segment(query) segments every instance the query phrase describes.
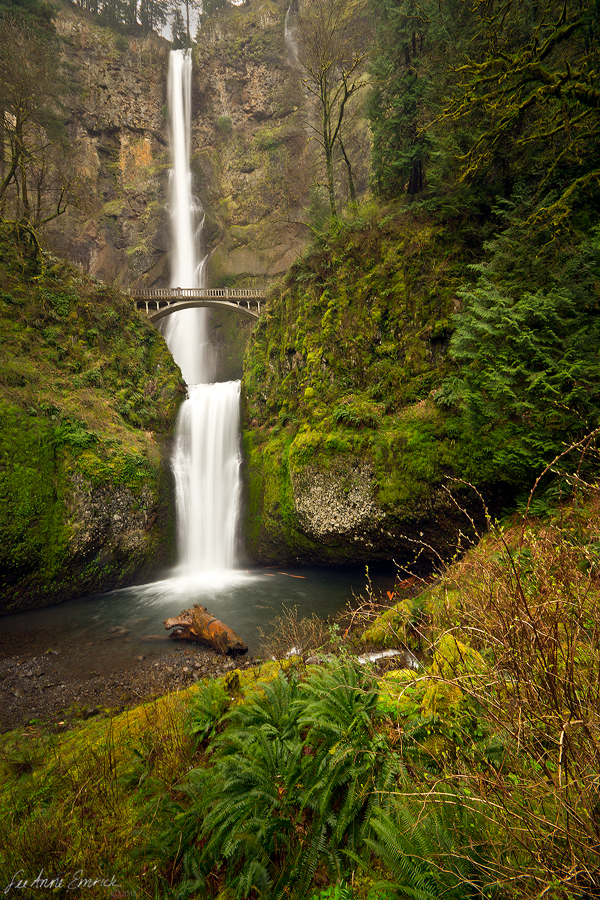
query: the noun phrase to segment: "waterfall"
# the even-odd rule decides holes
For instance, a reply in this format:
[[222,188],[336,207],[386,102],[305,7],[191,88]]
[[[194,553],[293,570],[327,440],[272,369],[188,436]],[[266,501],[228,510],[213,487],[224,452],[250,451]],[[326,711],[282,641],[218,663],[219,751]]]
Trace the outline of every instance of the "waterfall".
[[[177,50],[170,53],[168,80],[168,95],[170,118],[170,138],[172,165],[170,176],[170,197],[172,238],[171,261],[171,287],[189,288],[206,286],[206,267],[207,257],[202,242],[204,211],[193,194],[190,161],[191,135],[191,81],[192,67],[191,50]],[[214,376],[214,356],[207,337],[207,309],[188,309],[167,317],[163,333],[188,385],[210,382]]]
[[[188,575],[232,569],[234,562],[240,488],[239,417],[240,382],[209,383],[214,380],[214,353],[207,336],[207,309],[180,310],[167,318],[163,334],[188,386],[188,396],[181,409],[177,424],[172,465],[176,482],[179,561]],[[192,63],[190,50],[177,50],[170,53],[168,88],[172,166],[170,178],[170,199],[172,223],[172,287],[205,287],[207,256],[202,243],[204,211],[193,195],[190,162],[191,132],[191,81]]]
[[239,381],[190,386],[188,399],[183,406],[179,417],[173,463],[176,481],[178,520],[178,538],[181,555],[190,572],[230,569],[234,567],[234,559],[237,520],[237,498],[239,491],[238,420],[239,410]]
[[284,37],[289,55],[290,61],[294,66],[298,66],[299,62],[299,50],[295,32],[296,30],[293,21],[294,16],[298,10],[298,5],[297,0],[293,0],[287,10],[284,25]]

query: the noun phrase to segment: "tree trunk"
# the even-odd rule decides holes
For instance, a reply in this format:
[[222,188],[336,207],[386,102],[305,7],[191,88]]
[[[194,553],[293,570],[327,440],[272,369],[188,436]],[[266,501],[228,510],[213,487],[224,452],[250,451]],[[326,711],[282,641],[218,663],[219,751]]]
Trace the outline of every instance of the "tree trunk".
[[423,169],[421,160],[413,160],[412,168],[407,188],[407,193],[413,195],[423,190]]
[[350,203],[355,206],[356,204],[356,198],[354,181],[351,164],[344,147],[341,137],[339,139],[339,143],[344,160],[347,168],[349,185]]
[[332,219],[337,218],[337,214],[335,198],[335,192],[333,168],[333,145],[330,134],[331,124],[329,115],[326,104],[326,98],[323,99],[323,125],[322,130],[325,155],[325,163],[327,186],[330,206],[330,210]]

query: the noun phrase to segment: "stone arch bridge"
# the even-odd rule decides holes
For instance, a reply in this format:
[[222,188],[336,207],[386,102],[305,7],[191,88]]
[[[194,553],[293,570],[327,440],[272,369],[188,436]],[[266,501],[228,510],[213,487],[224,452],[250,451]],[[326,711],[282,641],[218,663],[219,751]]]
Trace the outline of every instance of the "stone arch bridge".
[[147,313],[151,321],[155,322],[177,311],[188,308],[207,307],[222,307],[232,309],[250,318],[258,319],[266,300],[266,289],[194,288],[159,288],[151,289],[130,290],[129,292],[137,309]]

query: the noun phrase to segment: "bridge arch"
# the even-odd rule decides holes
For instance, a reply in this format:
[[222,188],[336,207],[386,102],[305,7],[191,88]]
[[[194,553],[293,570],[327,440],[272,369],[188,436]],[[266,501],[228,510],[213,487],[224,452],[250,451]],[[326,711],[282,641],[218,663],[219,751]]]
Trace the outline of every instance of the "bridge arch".
[[207,299],[205,300],[192,300],[172,303],[155,311],[147,310],[151,322],[156,322],[180,310],[191,308],[213,307],[214,308],[227,308],[242,314],[254,320],[258,319],[260,312],[256,311],[233,302]]
[[187,289],[174,288],[170,289],[147,289],[130,292],[137,309],[146,312],[152,322],[156,322],[175,312],[183,309],[204,307],[225,308],[236,311],[249,318],[259,319],[266,296],[265,290],[256,289],[226,289],[204,288]]

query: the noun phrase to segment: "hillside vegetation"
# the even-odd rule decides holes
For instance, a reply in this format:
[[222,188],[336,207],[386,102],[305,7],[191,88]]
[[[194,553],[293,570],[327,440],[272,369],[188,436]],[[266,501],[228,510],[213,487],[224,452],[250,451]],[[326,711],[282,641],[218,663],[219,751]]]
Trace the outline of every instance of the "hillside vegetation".
[[[492,508],[509,507],[562,447],[592,431],[599,421],[598,360],[600,281],[598,78],[600,20],[593,3],[434,4],[375,2],[377,32],[371,56],[371,90],[368,107],[373,137],[373,188],[378,204],[349,209],[325,228],[286,276],[248,348],[245,373],[249,551],[256,558],[344,561],[350,558],[405,557],[407,546],[420,537],[443,554],[456,539],[457,523],[444,490],[445,479],[460,477],[481,490]],[[343,519],[337,514],[345,496],[356,513]],[[333,512],[319,516],[319,503]]]
[[[108,891],[200,900],[465,900],[590,900],[600,894],[600,621],[598,456],[598,316],[600,297],[599,12],[592,1],[372,2],[377,31],[371,55],[372,204],[336,210],[330,222],[314,221],[315,241],[278,286],[248,348],[244,381],[248,547],[257,559],[331,561],[426,556],[437,578],[419,582],[420,569],[401,568],[383,603],[369,588],[343,625],[295,621],[290,613],[267,643],[281,658],[116,716],[104,715],[69,731],[44,729],[37,723],[1,738],[0,868],[6,891],[37,891],[42,877],[58,892],[105,898]],[[3,392],[10,439],[2,432],[5,526],[10,532],[8,570],[40,589],[42,577],[97,585],[101,570],[119,578],[120,544],[105,537],[85,543],[74,564],[64,548],[79,537],[88,507],[123,515],[103,499],[106,486],[156,533],[147,492],[159,478],[149,429],[165,429],[176,407],[178,378],[159,337],[114,294],[25,244],[3,244]],[[398,648],[409,668],[366,660],[373,647]],[[521,495],[523,512],[498,521],[494,513]],[[342,147],[333,144],[334,166],[342,168]]]
[[[415,529],[427,534],[426,542],[446,551],[453,545],[457,521],[453,505],[445,500],[442,482],[451,473],[493,482],[497,473],[489,468],[493,456],[484,445],[470,444],[459,417],[436,406],[435,395],[450,369],[447,355],[457,288],[466,270],[465,250],[458,236],[434,227],[426,215],[406,221],[400,215],[373,210],[336,227],[292,267],[281,290],[274,295],[248,346],[244,378],[247,428],[244,437],[248,474],[247,546],[263,557],[340,560],[389,558],[403,545],[402,534],[414,537]],[[320,501],[310,493],[321,478],[339,484],[339,506],[351,509],[361,481],[373,484],[373,497],[359,496],[354,521],[342,518],[320,534],[314,521]],[[432,504],[439,513],[436,522],[430,521]],[[361,517],[360,501],[367,509]]]
[[3,611],[45,605],[63,599],[109,588],[154,573],[172,559],[172,504],[169,475],[163,466],[166,445],[182,393],[181,377],[160,334],[132,308],[131,302],[118,292],[83,276],[78,270],[40,250],[28,228],[3,225],[0,234],[0,556],[0,588]]
[[[591,898],[597,892],[600,851],[598,804],[599,659],[598,491],[581,488],[572,503],[547,507],[543,517],[516,519],[493,531],[434,584],[417,593],[403,571],[391,595],[395,604],[378,617],[379,599],[367,590],[351,631],[285,619],[285,630],[272,638],[283,656],[295,641],[295,655],[285,661],[227,675],[112,718],[84,723],[67,733],[43,731],[37,725],[3,736],[0,746],[3,780],[0,827],[6,885],[15,871],[31,883],[43,867],[45,878],[98,878],[85,895],[105,897],[107,883],[142,897],[349,900],[464,898]],[[365,664],[356,659],[365,642],[410,647],[418,662],[410,669]]]

